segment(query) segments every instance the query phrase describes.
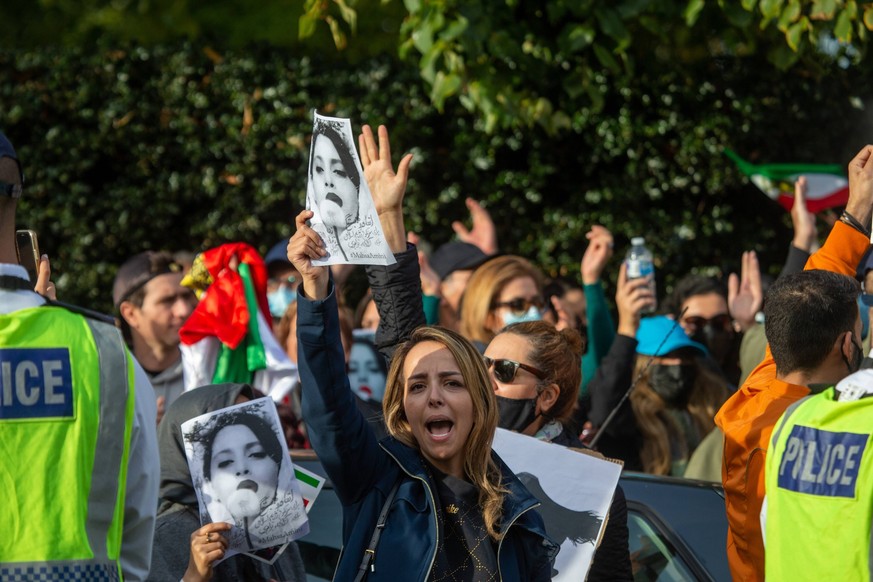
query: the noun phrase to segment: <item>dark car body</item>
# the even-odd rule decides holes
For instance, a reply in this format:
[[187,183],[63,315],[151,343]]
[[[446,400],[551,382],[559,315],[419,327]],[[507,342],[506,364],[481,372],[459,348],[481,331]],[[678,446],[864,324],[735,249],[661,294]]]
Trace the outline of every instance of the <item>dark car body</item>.
[[[620,481],[626,495],[628,508],[629,546],[635,581],[682,581],[691,580],[714,581],[730,580],[725,549],[727,525],[722,487],[715,483],[624,472]],[[310,533],[299,541],[310,581],[330,580],[341,544],[342,530],[342,508],[328,479],[310,512]],[[312,451],[293,451],[292,456],[296,464],[324,477],[323,469]]]

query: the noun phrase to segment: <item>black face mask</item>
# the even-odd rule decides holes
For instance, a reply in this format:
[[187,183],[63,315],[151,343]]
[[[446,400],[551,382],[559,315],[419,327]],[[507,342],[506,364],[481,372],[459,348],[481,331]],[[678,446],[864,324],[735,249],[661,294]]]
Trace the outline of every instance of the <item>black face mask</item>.
[[853,348],[853,355],[851,361],[847,360],[843,354],[844,361],[848,369],[849,375],[859,370],[863,360],[864,354],[862,348],[856,344],[854,340],[851,341]]
[[536,412],[536,406],[539,395],[531,399],[513,399],[504,397],[496,395],[499,420],[497,425],[501,428],[517,432],[521,432],[534,422],[538,416]]
[[669,405],[674,407],[684,406],[696,380],[697,370],[695,364],[681,364],[673,365],[653,364],[650,369],[649,378],[649,386]]
[[722,328],[709,323],[695,332],[691,337],[692,340],[704,344],[709,351],[712,358],[721,366],[725,365],[725,361],[731,350],[733,338],[733,333]]

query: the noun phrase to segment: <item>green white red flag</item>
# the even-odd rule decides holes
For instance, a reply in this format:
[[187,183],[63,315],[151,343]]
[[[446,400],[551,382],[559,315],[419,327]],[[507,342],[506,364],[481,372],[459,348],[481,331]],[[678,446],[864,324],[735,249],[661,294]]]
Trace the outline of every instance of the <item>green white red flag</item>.
[[829,208],[846,205],[848,198],[848,184],[843,167],[837,164],[807,164],[797,163],[753,164],[743,159],[727,147],[723,152],[735,162],[740,171],[747,175],[754,184],[769,197],[778,202],[788,211],[792,208],[794,200],[794,184],[800,176],[805,176],[807,184],[807,206],[810,212],[816,213]]

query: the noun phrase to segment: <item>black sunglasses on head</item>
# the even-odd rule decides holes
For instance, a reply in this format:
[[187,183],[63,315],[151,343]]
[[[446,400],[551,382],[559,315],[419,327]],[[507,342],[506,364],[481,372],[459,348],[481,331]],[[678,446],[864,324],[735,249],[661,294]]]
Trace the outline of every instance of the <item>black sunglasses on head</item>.
[[545,305],[545,301],[542,297],[538,296],[530,299],[522,298],[516,298],[508,301],[495,303],[493,308],[508,307],[514,314],[523,314],[527,312],[532,305],[541,311],[542,311]]
[[529,372],[541,380],[545,380],[547,376],[545,373],[531,366],[511,360],[505,359],[495,359],[488,357],[483,357],[487,369],[494,367],[494,375],[497,380],[503,383],[511,383],[515,377],[519,368]]

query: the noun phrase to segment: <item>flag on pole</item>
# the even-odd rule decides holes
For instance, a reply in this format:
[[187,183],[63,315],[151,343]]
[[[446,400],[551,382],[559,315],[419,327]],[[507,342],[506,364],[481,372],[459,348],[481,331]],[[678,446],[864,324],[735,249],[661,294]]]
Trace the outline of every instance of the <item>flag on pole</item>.
[[756,165],[742,159],[733,151],[727,148],[723,151],[751,181],[770,198],[778,202],[788,211],[792,208],[794,200],[794,183],[801,176],[805,176],[807,183],[807,206],[810,212],[816,213],[829,208],[846,205],[848,198],[848,184],[843,167],[837,164],[803,164],[799,163],[765,164]]

